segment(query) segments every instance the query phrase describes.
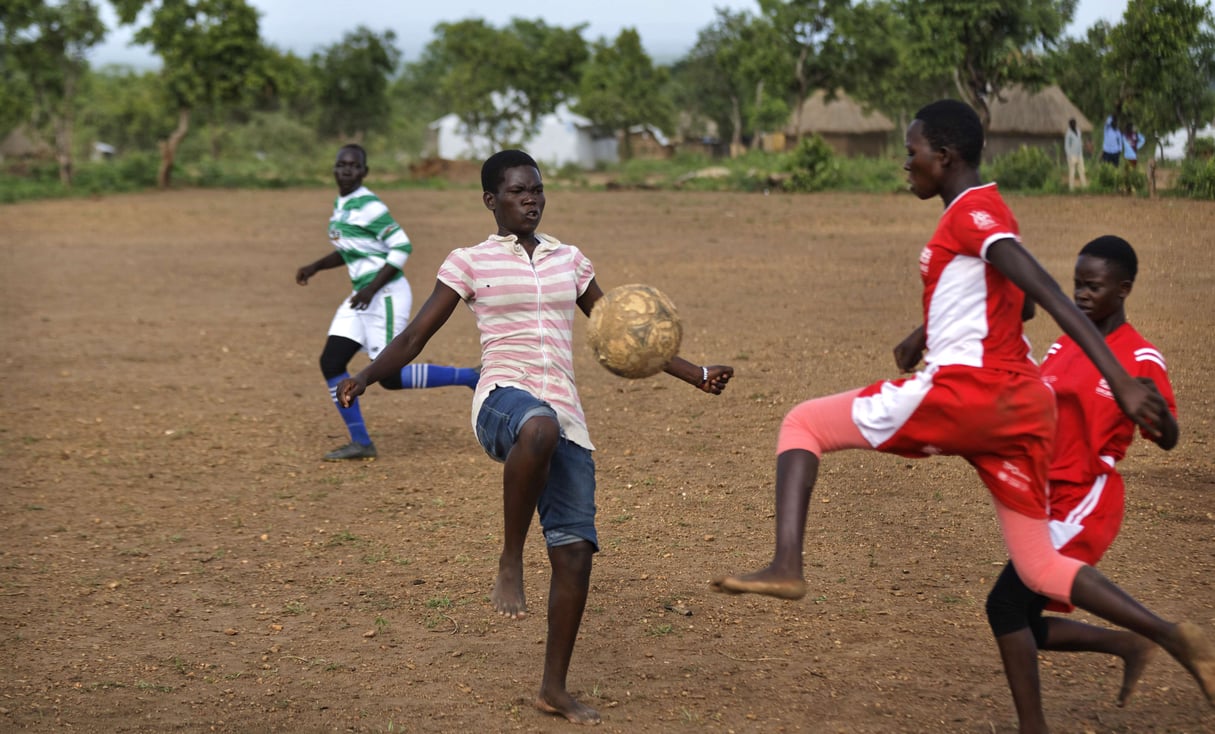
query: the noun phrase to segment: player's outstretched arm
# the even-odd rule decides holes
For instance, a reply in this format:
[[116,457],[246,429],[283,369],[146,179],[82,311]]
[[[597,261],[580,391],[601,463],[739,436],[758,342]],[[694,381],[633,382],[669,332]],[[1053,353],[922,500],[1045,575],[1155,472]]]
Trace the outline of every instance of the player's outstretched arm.
[[665,372],[692,385],[705,392],[716,395],[722,393],[734,372],[733,366],[723,365],[700,365],[690,362],[682,357],[676,356],[664,368]]
[[1042,307],[1085,353],[1105,378],[1123,412],[1152,436],[1160,436],[1164,417],[1169,412],[1163,398],[1135,379],[1124,369],[1109,349],[1097,328],[1063,292],[1058,284],[1029,252],[1015,240],[1008,238],[990,244],[987,253],[988,261],[1025,292],[1026,296]]
[[345,379],[338,385],[337,396],[340,403],[346,408],[372,384],[399,372],[403,367],[417,357],[429,340],[449,319],[460,299],[456,292],[440,281],[436,281],[433,292],[407,327],[390,342],[375,360],[353,377]]
[[296,274],[296,282],[300,285],[306,285],[310,278],[321,270],[330,269],[342,266],[344,262],[339,252],[333,251],[327,255],[313,262],[299,268]]

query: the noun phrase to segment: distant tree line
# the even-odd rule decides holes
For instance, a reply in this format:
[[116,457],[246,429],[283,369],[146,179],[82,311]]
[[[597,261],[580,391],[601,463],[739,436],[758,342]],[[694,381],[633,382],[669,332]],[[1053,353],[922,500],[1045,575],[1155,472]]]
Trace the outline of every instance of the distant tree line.
[[499,29],[478,18],[438,24],[416,60],[405,64],[394,32],[359,26],[305,59],[262,40],[258,12],[244,0],[110,0],[116,16],[161,63],[159,71],[90,67],[85,58],[107,33],[95,0],[6,0],[0,7],[0,136],[22,124],[52,143],[62,182],[69,184],[84,134],[125,151],[157,151],[159,185],[168,186],[179,148],[192,129],[201,130],[208,153],[218,158],[235,139],[257,151],[306,152],[322,141],[386,138],[401,155],[417,155],[424,145],[427,124],[446,113],[456,114],[466,129],[504,147],[526,138],[542,117],[564,103],[609,134],[647,123],[670,135],[699,136],[711,125],[737,149],[783,126],[811,93],[844,90],[862,104],[904,124],[920,103],[945,95],[964,99],[989,122],[989,104],[1010,86],[1056,83],[1096,123],[1118,105],[1150,144],[1178,128],[1193,133],[1215,117],[1215,23],[1207,0],[1131,0],[1118,24],[1096,23],[1083,38],[1064,37],[1078,0],[758,0],[758,13],[720,9],[687,54],[670,65],[656,65],[631,27],[612,39],[586,40],[585,25],[564,28],[517,17]]

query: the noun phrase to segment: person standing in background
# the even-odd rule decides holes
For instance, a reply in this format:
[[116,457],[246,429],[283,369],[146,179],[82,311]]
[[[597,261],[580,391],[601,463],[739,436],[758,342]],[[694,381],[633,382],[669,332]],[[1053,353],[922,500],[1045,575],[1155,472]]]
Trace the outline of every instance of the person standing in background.
[[1067,159],[1069,191],[1074,191],[1078,174],[1081,188],[1087,188],[1087,184],[1084,160],[1084,148],[1081,134],[1078,129],[1076,119],[1071,117],[1068,124],[1068,129],[1065,134],[1064,144],[1065,154]]
[[1123,151],[1123,141],[1119,126],[1119,111],[1117,108],[1114,113],[1107,117],[1104,125],[1102,147],[1102,162],[1117,166],[1120,161],[1120,157]]
[[1140,137],[1134,129],[1133,124],[1127,123],[1122,134],[1123,144],[1123,156],[1131,168],[1137,167],[1137,151],[1140,146]]

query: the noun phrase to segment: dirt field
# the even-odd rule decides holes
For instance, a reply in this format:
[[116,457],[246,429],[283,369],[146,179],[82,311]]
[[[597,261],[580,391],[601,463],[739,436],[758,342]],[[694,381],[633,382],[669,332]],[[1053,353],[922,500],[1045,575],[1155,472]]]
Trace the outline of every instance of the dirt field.
[[[6,531],[0,548],[0,729],[91,732],[566,731],[572,726],[531,708],[541,669],[549,569],[536,531],[525,556],[531,617],[515,623],[498,618],[487,603],[500,543],[500,470],[474,443],[466,388],[369,394],[362,407],[382,456],[372,463],[326,464],[318,457],[347,440],[316,365],[329,318],[349,287],[341,271],[322,272],[306,289],[294,284],[295,268],[330,251],[324,232],[333,193],[321,189],[283,192],[190,191],[0,206],[0,287],[4,348],[0,410],[0,518]],[[893,375],[892,348],[918,320],[917,256],[941,209],[906,196],[551,192],[544,229],[584,248],[605,287],[641,280],[660,287],[677,302],[685,323],[684,356],[738,369],[725,395],[714,399],[666,376],[625,382],[577,353],[583,399],[598,452],[600,552],[569,686],[604,714],[602,731],[1015,732],[1015,720],[982,602],[1005,557],[984,489],[961,459],[911,461],[858,451],[829,457],[813,501],[806,548],[811,595],[799,603],[712,594],[709,579],[762,564],[771,553],[773,449],[779,420],[796,401]],[[1054,275],[1069,282],[1076,249],[1095,234],[1121,232],[1143,258],[1130,317],[1167,355],[1181,407],[1182,443],[1170,454],[1138,441],[1124,465],[1130,491],[1125,527],[1102,569],[1168,617],[1198,620],[1215,634],[1215,380],[1210,366],[1215,347],[1215,210],[1210,203],[1092,198],[1010,198],[1028,244]],[[1043,657],[1044,700],[1056,732],[1212,732],[1215,716],[1182,668],[1159,656],[1127,709],[1114,706],[1121,667],[1110,659],[1054,653]],[[480,241],[493,227],[476,191],[387,191],[385,198],[416,244],[407,270],[420,305],[447,250]],[[475,365],[479,352],[471,315],[461,309],[424,354],[429,361]],[[1043,314],[1029,328],[1039,356],[1058,331]]]

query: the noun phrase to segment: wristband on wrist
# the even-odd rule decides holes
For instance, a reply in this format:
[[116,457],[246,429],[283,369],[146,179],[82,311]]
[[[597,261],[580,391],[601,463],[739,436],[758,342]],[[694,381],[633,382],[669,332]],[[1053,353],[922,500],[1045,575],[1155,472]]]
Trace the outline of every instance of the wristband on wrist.
[[700,384],[702,386],[708,382],[709,378],[709,370],[707,366],[702,366],[702,380]]

